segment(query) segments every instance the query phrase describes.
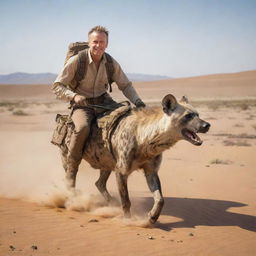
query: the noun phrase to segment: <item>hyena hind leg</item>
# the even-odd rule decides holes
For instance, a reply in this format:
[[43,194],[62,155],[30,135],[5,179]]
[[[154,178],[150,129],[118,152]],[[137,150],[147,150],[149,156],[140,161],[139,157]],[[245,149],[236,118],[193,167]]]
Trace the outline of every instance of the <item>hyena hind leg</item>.
[[107,202],[109,202],[113,201],[113,199],[111,195],[109,193],[106,186],[107,181],[111,173],[111,171],[107,170],[100,170],[100,174],[99,178],[96,182],[95,184],[98,189]]

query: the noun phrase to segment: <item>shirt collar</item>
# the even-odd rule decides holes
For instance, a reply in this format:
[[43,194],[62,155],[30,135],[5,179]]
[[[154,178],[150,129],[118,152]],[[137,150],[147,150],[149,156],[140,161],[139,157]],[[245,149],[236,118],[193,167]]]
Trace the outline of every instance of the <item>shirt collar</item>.
[[[93,60],[91,56],[90,50],[88,48],[88,53],[89,63],[90,65],[93,61]],[[104,54],[102,59],[101,62],[101,63],[105,64],[107,62],[105,54]]]

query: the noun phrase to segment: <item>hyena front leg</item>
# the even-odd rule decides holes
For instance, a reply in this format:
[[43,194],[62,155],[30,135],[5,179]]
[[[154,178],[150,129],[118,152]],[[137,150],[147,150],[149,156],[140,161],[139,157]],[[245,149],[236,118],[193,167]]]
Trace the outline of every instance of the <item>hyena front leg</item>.
[[149,213],[149,220],[152,224],[156,222],[159,217],[163,207],[164,203],[164,199],[162,195],[161,185],[158,174],[158,170],[162,159],[162,155],[158,155],[160,156],[155,157],[151,162],[144,165],[143,167],[147,183],[150,190],[153,194],[154,200],[154,204],[150,212]]
[[125,217],[130,218],[131,216],[130,211],[131,203],[129,197],[128,189],[127,187],[127,183],[128,175],[124,175],[116,171],[116,176],[119,192],[121,199],[122,206],[124,214]]
[[148,173],[150,174],[145,174],[148,186],[150,190],[153,194],[154,199],[154,203],[153,207],[149,213],[149,220],[152,224],[156,222],[159,217],[163,207],[164,203],[164,199],[162,195],[161,186],[159,178],[157,173]]

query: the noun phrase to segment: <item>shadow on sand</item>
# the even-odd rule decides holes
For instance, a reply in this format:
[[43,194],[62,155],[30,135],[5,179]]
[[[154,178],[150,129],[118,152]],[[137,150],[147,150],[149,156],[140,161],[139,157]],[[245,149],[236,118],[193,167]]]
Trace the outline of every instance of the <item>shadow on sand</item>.
[[[198,226],[200,225],[205,226],[237,226],[246,230],[252,231],[256,232],[256,217],[254,216],[236,213],[229,212],[228,209],[232,207],[243,207],[247,205],[245,204],[236,202],[219,200],[199,199],[182,198],[178,198],[167,197],[165,200],[165,204],[161,215],[174,216],[183,220],[177,222],[163,223],[157,222],[155,226],[156,227],[164,230],[169,231],[173,228],[186,228]],[[149,197],[144,198],[137,198],[138,200],[134,206],[134,210],[141,208],[149,210],[153,204],[153,199]]]

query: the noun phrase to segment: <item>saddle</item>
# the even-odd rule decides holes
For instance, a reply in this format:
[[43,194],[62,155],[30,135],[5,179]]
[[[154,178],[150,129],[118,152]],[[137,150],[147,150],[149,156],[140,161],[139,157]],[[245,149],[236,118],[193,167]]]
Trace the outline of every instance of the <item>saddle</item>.
[[113,133],[119,122],[119,120],[131,110],[131,107],[130,102],[126,101],[123,101],[118,108],[113,110],[114,111],[109,111],[104,114],[104,116],[97,118],[96,123],[97,121],[97,125],[102,131],[102,137],[104,144],[104,146],[108,148],[109,151],[112,151],[111,146],[111,137]]
[[[131,104],[127,101],[125,101],[119,104],[118,104],[117,108],[108,111],[96,119],[96,124],[99,129],[101,129],[104,145],[107,149],[111,151],[111,137],[121,118],[128,113],[132,109]],[[70,139],[75,127],[70,115],[66,115],[56,114],[56,126],[54,130],[52,138],[51,143],[58,146],[63,149],[63,147],[69,145]]]

